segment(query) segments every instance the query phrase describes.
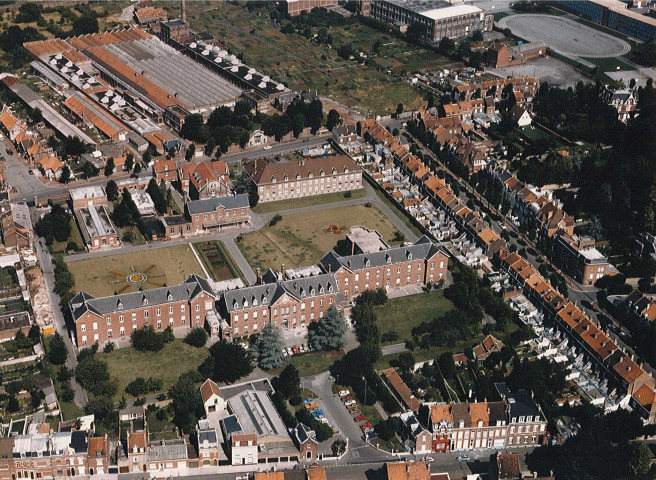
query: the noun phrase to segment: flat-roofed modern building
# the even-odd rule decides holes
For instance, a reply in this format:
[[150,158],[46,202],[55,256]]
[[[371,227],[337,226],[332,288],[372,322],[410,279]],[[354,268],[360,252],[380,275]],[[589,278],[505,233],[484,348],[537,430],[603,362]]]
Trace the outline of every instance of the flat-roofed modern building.
[[436,43],[445,37],[452,38],[466,37],[478,30],[483,32],[493,30],[493,16],[488,14],[483,10],[473,5],[465,4],[454,5],[450,2],[439,0],[361,0],[361,11],[380,20],[398,26],[402,31],[416,23],[420,23],[425,28],[425,38]]
[[121,246],[114,226],[104,205],[91,205],[77,209],[75,212],[75,216],[83,237],[85,243],[89,251],[94,251],[109,248],[113,248]]

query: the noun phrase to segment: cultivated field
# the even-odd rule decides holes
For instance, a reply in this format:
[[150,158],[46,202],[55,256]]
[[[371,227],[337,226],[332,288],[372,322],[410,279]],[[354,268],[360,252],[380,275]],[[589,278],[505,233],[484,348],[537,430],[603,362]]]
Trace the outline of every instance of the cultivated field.
[[[75,290],[83,290],[95,296],[106,296],[111,295],[116,291],[121,293],[137,291],[140,286],[144,289],[157,288],[164,283],[171,285],[180,283],[192,273],[203,275],[203,271],[189,245],[180,245],[172,247],[147,250],[131,253],[114,255],[70,262],[67,266],[75,278]],[[133,274],[142,274],[147,277],[144,281],[137,283],[130,283],[127,277]]]
[[[342,241],[351,226],[361,225],[376,230],[390,243],[397,229],[375,206],[369,208],[364,205],[348,206],[304,214],[286,215],[272,227],[268,225],[257,231],[239,237],[238,246],[253,269],[259,267],[263,271],[269,268],[279,269],[282,263],[291,268],[315,264],[325,253],[336,247],[338,241]],[[327,230],[331,226],[341,227],[341,233],[332,233]]]
[[[440,69],[450,61],[429,50],[412,45],[394,37],[360,24],[355,19],[352,24],[329,27],[328,32],[335,39],[331,49],[299,35],[283,34],[270,18],[269,7],[247,11],[243,2],[236,5],[230,2],[214,2],[210,5],[204,2],[189,2],[187,6],[187,18],[195,29],[210,31],[233,53],[242,53],[244,62],[283,82],[294,91],[317,91],[367,115],[392,113],[400,102],[408,109],[415,108],[425,103],[416,90],[397,76],[403,72],[423,71]],[[355,61],[343,61],[337,54],[338,47],[350,43],[355,50],[364,50],[368,55],[369,65],[361,65]],[[174,15],[179,11],[177,2],[157,2]],[[383,44],[379,53],[374,55],[371,50],[378,39]],[[312,34],[317,33],[318,27],[313,27]],[[395,75],[387,74],[387,68]]]

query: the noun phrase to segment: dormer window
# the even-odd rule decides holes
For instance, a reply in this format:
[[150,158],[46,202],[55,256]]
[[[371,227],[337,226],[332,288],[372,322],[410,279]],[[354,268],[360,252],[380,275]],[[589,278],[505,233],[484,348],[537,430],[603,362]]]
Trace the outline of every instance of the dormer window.
[[322,294],[324,293],[324,287],[321,285],[319,288],[319,293]]
[[345,166],[344,169],[344,173],[349,173],[349,171],[348,167]]
[[271,178],[271,182],[274,183],[278,182],[277,181],[276,178],[272,176]]
[[243,301],[243,307],[245,308],[249,306],[249,304],[248,300],[244,298]]
[[305,297],[306,293],[304,288],[302,286],[300,289],[300,293],[301,297]]
[[147,306],[148,304],[148,300],[144,295],[143,300],[142,302],[143,306]]
[[370,266],[370,261],[371,260],[367,259],[365,261],[365,266],[368,267]]
[[169,292],[167,296],[168,301],[172,301],[173,297],[171,293]]
[[296,178],[297,180],[301,179],[301,177],[300,173],[298,173],[296,174]]
[[268,303],[268,298],[265,296],[263,296],[262,301],[263,305],[264,304]]
[[387,253],[386,255],[386,262],[387,264],[391,264],[391,258]]
[[413,258],[412,253],[410,252],[408,252],[407,256],[408,260],[412,260]]
[[123,304],[120,300],[117,305],[118,310],[119,309],[122,309],[123,308]]
[[258,302],[256,298],[254,296],[252,300],[252,305],[255,306],[259,305],[258,304]]
[[320,169],[320,176],[325,176],[325,173],[323,169],[324,168]]
[[333,291],[333,286],[331,285],[330,284],[328,289],[329,293],[332,293]]

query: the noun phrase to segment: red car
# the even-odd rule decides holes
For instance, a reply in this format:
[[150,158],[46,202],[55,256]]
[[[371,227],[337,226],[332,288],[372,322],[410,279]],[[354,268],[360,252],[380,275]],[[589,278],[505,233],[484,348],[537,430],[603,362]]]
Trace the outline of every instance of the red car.
[[352,396],[348,395],[344,397],[341,397],[341,401],[344,402],[348,402],[346,401],[352,400]]
[[361,430],[363,431],[368,428],[372,428],[372,424],[367,422],[361,425],[360,426]]
[[299,354],[299,350],[297,346],[293,346],[292,348],[292,352],[293,350],[294,355],[298,355]]
[[362,414],[360,414],[355,417],[354,416],[354,421],[359,423],[360,422],[366,421],[367,419],[366,415]]

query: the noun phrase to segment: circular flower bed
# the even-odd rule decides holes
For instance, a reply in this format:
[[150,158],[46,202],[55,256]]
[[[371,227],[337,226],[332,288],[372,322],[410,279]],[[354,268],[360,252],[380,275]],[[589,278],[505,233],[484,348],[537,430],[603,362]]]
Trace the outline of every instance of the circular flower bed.
[[137,284],[142,283],[146,281],[148,277],[145,274],[141,273],[134,273],[127,276],[126,279],[127,282],[133,284]]

